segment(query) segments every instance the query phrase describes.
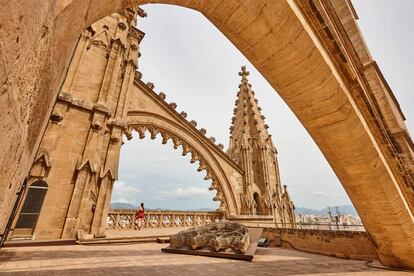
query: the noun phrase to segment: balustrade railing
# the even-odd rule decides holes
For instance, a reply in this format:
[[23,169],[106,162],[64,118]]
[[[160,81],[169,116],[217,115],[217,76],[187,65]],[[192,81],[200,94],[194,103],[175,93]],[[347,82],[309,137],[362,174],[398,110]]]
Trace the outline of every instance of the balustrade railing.
[[[211,211],[172,211],[164,210],[160,211],[156,210],[146,210],[142,226],[144,228],[177,227],[190,227],[204,225],[216,221],[222,220],[224,217],[224,213],[220,212]],[[110,209],[106,222],[107,226],[107,229],[116,229],[120,230],[125,229],[137,229],[138,225],[138,221],[136,215],[136,210],[128,209]]]
[[336,231],[334,230],[339,230],[344,231],[342,230],[355,231],[365,231],[365,227],[361,224],[346,224],[326,223],[309,223],[297,222],[296,227],[296,228],[303,229],[327,230]]

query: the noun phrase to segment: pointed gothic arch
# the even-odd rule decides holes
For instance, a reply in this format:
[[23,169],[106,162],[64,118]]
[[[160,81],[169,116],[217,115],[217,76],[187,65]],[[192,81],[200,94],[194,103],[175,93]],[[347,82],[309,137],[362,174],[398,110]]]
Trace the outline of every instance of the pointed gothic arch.
[[[33,72],[53,72],[51,79],[48,73],[26,76],[41,84],[32,90],[32,82],[17,82],[25,59],[14,62],[14,55],[10,55],[1,70],[11,77],[8,83],[14,83],[10,90],[11,100],[19,93],[33,95],[32,99],[15,105],[6,101],[3,105],[6,109],[6,125],[12,125],[15,121],[20,127],[10,128],[4,148],[24,149],[5,159],[13,161],[6,168],[6,176],[1,183],[5,190],[17,164],[23,164],[14,177],[16,187],[30,166],[31,158],[25,158],[36,154],[36,142],[40,141],[41,126],[50,110],[42,106],[50,106],[59,89],[65,66],[74,39],[83,29],[99,19],[120,9],[146,3],[163,3],[180,5],[200,11],[204,15],[239,48],[277,90],[309,132],[326,157],[341,181],[358,211],[367,229],[376,241],[381,260],[388,265],[414,268],[414,243],[411,237],[414,229],[413,149],[413,143],[404,124],[404,117],[392,93],[366,47],[356,22],[357,17],[351,7],[350,1],[300,0],[249,1],[157,0],[120,0],[116,1],[95,1],[88,5],[79,5],[79,1],[60,1],[58,5],[47,8],[47,3],[36,8],[44,18],[50,18],[56,32],[49,32],[48,40],[51,45],[40,44],[36,50],[27,49],[20,55],[33,57],[38,66]],[[5,42],[14,46],[14,36],[5,33]],[[44,55],[39,55],[39,50],[53,54],[52,59],[44,59]],[[37,101],[38,114],[28,107]],[[9,189],[7,201],[12,202],[10,195],[17,189]],[[33,32],[30,27],[25,32],[28,39],[37,39],[26,34]],[[23,9],[13,9],[16,13],[27,14]],[[20,6],[24,1],[16,1],[12,7]],[[40,23],[35,26],[39,32],[44,26]],[[29,139],[23,130],[29,127]],[[28,112],[17,112],[27,108]],[[39,99],[46,98],[46,104]],[[70,19],[77,20],[74,25]],[[12,26],[10,33],[15,32]]]
[[242,186],[242,179],[243,171],[230,159],[225,155],[222,149],[217,146],[191,125],[186,126],[177,120],[172,120],[155,113],[136,111],[128,111],[128,118],[126,122],[127,127],[125,133],[128,139],[132,139],[131,133],[134,129],[139,135],[140,139],[144,138],[147,131],[150,135],[151,139],[155,139],[158,134],[160,134],[165,145],[170,139],[176,150],[180,145],[182,149],[182,155],[191,154],[191,163],[199,161],[198,171],[206,170],[206,175],[205,179],[211,179],[212,183],[208,190],[216,190],[216,195],[213,200],[220,202],[220,211],[228,212],[231,216],[239,213],[241,209],[240,203],[236,198],[236,188]]
[[28,236],[32,235],[37,223],[43,204],[48,188],[48,184],[42,180],[37,180],[32,182],[28,188],[18,217],[14,227],[14,236]]
[[[139,117],[137,117],[137,112],[133,112],[134,117],[128,125],[125,132],[128,140],[132,140],[132,131],[136,131],[139,135],[139,139],[144,139],[147,132],[152,140],[156,139],[159,134],[162,138],[162,144],[167,144],[171,139],[174,149],[179,149],[181,146],[182,156],[190,155],[191,157],[190,163],[198,162],[197,172],[205,171],[206,173],[204,180],[211,180],[211,185],[207,188],[211,191],[217,191],[212,201],[218,201],[220,204],[219,211],[234,214],[240,212],[240,208],[235,200],[235,192],[228,178],[218,164],[212,153],[196,140],[189,141],[182,133],[177,133],[173,125],[166,125],[166,121],[162,120],[162,125],[154,123],[148,122],[148,116],[145,116],[145,123],[139,122]],[[156,114],[152,114],[156,117],[160,117]],[[200,150],[202,148],[205,150]]]

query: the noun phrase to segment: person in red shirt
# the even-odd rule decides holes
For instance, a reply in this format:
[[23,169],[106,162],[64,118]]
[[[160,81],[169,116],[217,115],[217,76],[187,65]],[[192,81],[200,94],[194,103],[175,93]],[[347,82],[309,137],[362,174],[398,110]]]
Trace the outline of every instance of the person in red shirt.
[[143,219],[145,215],[144,212],[145,208],[144,210],[144,203],[141,203],[140,206],[137,211],[136,216],[138,220],[138,229],[140,230],[142,226]]

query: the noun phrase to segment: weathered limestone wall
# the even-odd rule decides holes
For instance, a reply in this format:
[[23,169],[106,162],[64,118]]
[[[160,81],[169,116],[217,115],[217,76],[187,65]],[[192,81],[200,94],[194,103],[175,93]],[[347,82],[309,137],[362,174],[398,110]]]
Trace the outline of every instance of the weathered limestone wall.
[[[138,53],[138,43],[141,33],[135,29],[135,10],[128,10],[102,19],[83,32],[63,85],[44,134],[33,167],[30,171],[28,187],[37,180],[43,180],[48,186],[45,198],[35,228],[13,224],[10,238],[54,239],[75,237],[77,229],[87,233],[103,235],[105,215],[108,209],[112,186],[117,176],[118,160],[123,126],[117,126],[113,121],[120,106],[119,114],[122,115],[123,108],[122,104],[118,104],[128,91],[128,85],[133,83]],[[126,61],[130,57],[134,61],[130,64]]]
[[[78,36],[83,28],[84,21],[72,22],[73,13],[62,10],[58,2],[49,0],[16,1],[0,0],[0,104],[1,108],[0,119],[0,191],[0,232],[3,232],[15,200],[15,195],[27,174],[32,163],[55,100],[65,76],[65,71],[70,61]],[[86,6],[78,5],[79,9],[83,7],[86,13]],[[64,31],[68,31],[71,35],[67,36]],[[72,17],[66,17],[69,12]]]
[[198,129],[196,121],[186,119],[186,112],[178,113],[176,103],[166,103],[164,93],[155,94],[152,83],[144,84],[141,80],[142,74],[136,71],[139,53],[139,44],[144,34],[135,27],[137,15],[146,16],[142,9],[125,9],[100,20],[83,31],[42,140],[33,165],[28,177],[28,184],[23,197],[24,206],[33,205],[41,200],[29,196],[32,184],[40,180],[45,184],[45,197],[38,218],[31,213],[32,208],[20,209],[10,232],[9,239],[34,239],[41,240],[65,238],[75,238],[78,231],[80,236],[89,235],[101,237],[105,235],[104,231],[112,188],[117,177],[120,149],[124,134],[130,139],[132,130],[137,131],[141,139],[148,133],[153,140],[158,135],[162,136],[164,144],[171,139],[175,149],[181,147],[184,155],[191,155],[191,163],[198,162],[198,171],[206,171],[205,180],[211,180],[210,190],[216,190],[216,195],[213,200],[221,202],[220,211],[231,215],[240,214],[240,196],[243,192],[243,171],[224,151],[223,145],[216,145],[214,137],[206,138],[206,129]]
[[367,260],[376,260],[378,259],[374,245],[366,232],[350,231],[331,231],[327,230],[293,229],[271,228],[264,228],[263,234],[261,235],[269,240],[269,246],[281,246],[285,248],[292,248],[303,251],[313,253],[350,259]]

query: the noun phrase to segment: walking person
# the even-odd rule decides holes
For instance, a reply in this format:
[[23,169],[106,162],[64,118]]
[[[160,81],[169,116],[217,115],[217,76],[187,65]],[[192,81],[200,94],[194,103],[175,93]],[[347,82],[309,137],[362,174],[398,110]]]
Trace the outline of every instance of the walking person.
[[139,208],[138,208],[136,216],[137,216],[138,222],[138,229],[141,230],[143,219],[145,214],[144,213],[145,209],[144,208],[144,203],[141,203]]

